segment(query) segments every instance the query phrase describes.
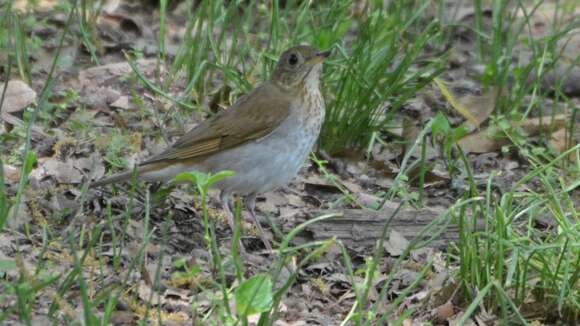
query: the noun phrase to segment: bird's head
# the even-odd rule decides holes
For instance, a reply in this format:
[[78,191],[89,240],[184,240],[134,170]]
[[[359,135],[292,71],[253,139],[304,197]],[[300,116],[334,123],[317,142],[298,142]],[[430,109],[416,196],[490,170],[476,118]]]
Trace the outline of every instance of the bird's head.
[[313,47],[305,45],[299,45],[291,48],[285,51],[280,57],[273,75],[272,80],[281,86],[287,89],[297,88],[312,85],[318,87],[318,85],[322,69],[322,62],[330,55],[330,51],[320,51]]

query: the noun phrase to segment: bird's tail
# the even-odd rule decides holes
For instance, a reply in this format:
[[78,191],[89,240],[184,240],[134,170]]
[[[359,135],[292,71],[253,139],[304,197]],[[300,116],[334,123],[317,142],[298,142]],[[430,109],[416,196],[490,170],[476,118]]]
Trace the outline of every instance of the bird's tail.
[[[110,184],[115,183],[121,182],[129,180],[133,177],[134,172],[133,171],[129,171],[127,172],[119,173],[99,180],[91,183],[88,188],[94,188]],[[139,175],[139,171],[136,171],[137,176]]]
[[[113,175],[91,183],[88,187],[93,188],[119,182],[128,181],[132,179],[134,175],[140,179],[144,179],[149,180],[148,176],[150,177],[149,173],[158,171],[166,167],[169,163],[164,162],[160,163],[152,163],[148,164],[140,165],[132,170]],[[155,180],[154,178],[150,180]]]

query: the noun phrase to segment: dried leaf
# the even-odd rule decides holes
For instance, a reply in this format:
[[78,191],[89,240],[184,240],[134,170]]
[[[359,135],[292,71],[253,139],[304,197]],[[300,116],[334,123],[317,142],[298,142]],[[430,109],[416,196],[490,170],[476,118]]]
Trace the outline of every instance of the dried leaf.
[[134,325],[138,318],[136,314],[132,312],[128,311],[124,311],[115,309],[112,314],[111,317],[111,323],[115,325]]
[[82,182],[83,176],[79,170],[75,168],[72,159],[65,162],[60,161],[54,158],[41,158],[38,162],[38,167],[31,172],[30,177],[40,181],[48,177],[54,177],[58,183],[71,184],[77,184]]
[[15,205],[11,206],[9,212],[8,216],[13,217],[6,220],[6,228],[13,230],[20,230],[23,225],[32,222],[32,214],[29,208],[26,204],[27,201],[26,196],[24,193],[18,209],[18,213],[15,217],[13,212],[17,209]]
[[161,303],[161,299],[158,293],[156,292],[149,286],[143,281],[139,281],[138,289],[137,290],[139,297],[142,301],[150,303],[152,305],[157,305]]
[[449,325],[450,326],[460,326],[458,325],[465,326],[477,326],[477,324],[471,318],[467,319],[464,323],[460,324],[459,325],[459,320],[463,317],[464,313],[465,312],[459,312],[459,313],[452,317],[447,320]]
[[[490,127],[469,135],[459,140],[458,144],[465,153],[485,153],[499,150],[503,146],[509,143],[508,138],[497,137],[499,130],[495,127]],[[514,125],[523,129],[528,135],[533,136],[538,134],[543,131],[549,131],[551,128],[556,130],[565,127],[569,116],[565,114],[561,114],[553,117],[549,116],[528,119],[520,122],[515,122]]]
[[[23,120],[20,119],[15,116],[8,113],[2,112],[0,118],[5,122],[10,125],[22,127],[27,127]],[[53,137],[50,136],[43,131],[40,127],[36,125],[32,125],[31,128],[33,140],[37,141],[41,139],[49,141],[52,141]]]
[[471,113],[476,120],[477,123],[475,124],[470,121],[468,123],[477,128],[484,122],[488,119],[495,108],[496,100],[500,91],[499,88],[494,88],[481,95],[473,95],[469,94],[459,98],[459,102]]
[[[22,110],[32,103],[36,100],[36,92],[28,86],[25,82],[18,80],[11,80],[6,87],[6,91],[3,104],[2,102],[1,112],[6,113],[12,113],[17,112]],[[0,83],[0,94],[4,91],[5,83]]]
[[570,118],[568,114],[561,114],[553,116],[544,116],[535,118],[531,118],[518,123],[516,124],[531,136],[539,134],[541,132],[546,132],[552,130],[557,130],[566,126]]
[[127,110],[131,110],[136,108],[136,107],[132,101],[130,96],[128,96],[122,95],[124,96],[120,96],[117,100],[110,104],[111,107],[116,108]]
[[105,52],[105,49],[116,49],[125,48],[137,41],[142,34],[141,24],[136,23],[136,20],[127,15],[116,13],[104,13],[97,19],[97,24],[100,34],[101,39],[103,40],[101,44],[100,52]]
[[452,317],[454,314],[454,306],[452,302],[449,301],[444,304],[436,308],[436,312],[435,314],[437,319],[441,321],[445,321]]
[[[37,0],[32,7],[35,10],[47,10],[52,9],[57,6],[60,2],[56,0]],[[29,1],[25,0],[15,0],[13,4],[12,5],[13,9],[24,13],[28,11],[28,9],[31,9],[31,5]]]
[[[562,128],[552,133],[549,143],[558,153],[562,153],[566,151],[575,146],[575,138],[571,137],[569,130],[566,128]],[[568,159],[572,162],[574,162],[576,158],[575,152],[572,152],[568,155]]]
[[109,14],[114,12],[118,9],[121,2],[120,0],[105,0],[102,6],[102,9],[104,13]]
[[3,167],[4,172],[3,170],[5,180],[9,181],[9,183],[18,182],[20,178],[20,169],[16,167],[10,165],[4,164]]
[[[106,86],[111,80],[120,78],[129,74],[132,73],[132,68],[128,62],[120,62],[88,68],[79,73],[79,82],[83,87]],[[136,66],[146,75],[152,72],[156,67],[156,59],[140,59],[135,62]]]
[[403,119],[402,137],[405,141],[402,149],[401,156],[404,156],[409,148],[414,144],[421,131],[420,120],[416,119],[412,117],[405,116]]
[[508,143],[508,140],[504,138],[495,138],[494,136],[496,128],[488,128],[469,135],[459,140],[458,144],[462,149],[466,153],[484,153],[493,152],[499,150],[504,145]]
[[118,91],[109,87],[102,87],[90,84],[82,84],[81,82],[81,87],[84,87],[86,91],[83,91],[83,95],[81,101],[84,104],[88,107],[106,112],[110,112],[108,106],[117,101],[121,97],[121,93]]
[[401,255],[409,244],[409,241],[400,233],[394,230],[392,230],[389,235],[388,241],[384,242],[383,245],[386,251],[392,256],[396,257]]
[[341,193],[341,190],[336,185],[329,181],[325,178],[319,175],[315,174],[311,174],[304,178],[304,183],[305,189],[307,193],[319,192],[336,193]]
[[557,151],[561,153],[565,151],[570,148],[571,148],[571,144],[568,142],[569,138],[569,133],[568,133],[566,128],[562,128],[551,134],[550,145],[552,145]]

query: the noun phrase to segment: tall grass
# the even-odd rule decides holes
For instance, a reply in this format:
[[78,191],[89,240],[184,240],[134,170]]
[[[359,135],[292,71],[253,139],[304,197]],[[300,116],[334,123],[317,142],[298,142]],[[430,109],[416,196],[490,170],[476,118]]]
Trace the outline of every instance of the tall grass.
[[357,36],[349,45],[342,42],[338,44],[337,58],[326,76],[327,87],[334,90],[327,99],[327,116],[321,138],[322,147],[331,152],[336,152],[348,147],[361,147],[369,143],[372,133],[377,131],[391,120],[401,106],[443,70],[443,61],[436,58],[431,62],[427,62],[418,68],[416,64],[431,39],[436,38],[440,30],[438,21],[432,22],[418,31],[414,28],[429,2],[420,2],[411,6],[394,2],[389,5],[375,4],[368,9],[368,15],[361,20]]
[[[553,89],[543,89],[542,80],[555,66],[560,55],[556,46],[578,25],[574,22],[558,27],[541,39],[533,35],[531,18],[546,1],[534,1],[530,7],[528,2],[519,1],[512,7],[508,1],[497,0],[491,2],[492,23],[489,35],[482,28],[483,13],[482,2],[478,1],[476,7],[476,34],[480,60],[487,66],[481,79],[485,85],[502,87],[508,91],[499,96],[495,113],[500,118],[491,122],[498,123],[507,137],[514,143],[513,147],[531,167],[531,171],[503,193],[497,193],[494,181],[497,175],[492,172],[484,192],[480,194],[470,172],[468,172],[470,193],[462,200],[480,199],[471,202],[469,210],[460,210],[455,214],[461,229],[455,257],[459,263],[459,276],[463,283],[464,292],[472,302],[460,322],[465,322],[481,305],[498,314],[503,323],[526,323],[526,318],[520,310],[527,311],[529,302],[540,303],[546,309],[538,312],[537,318],[573,322],[579,319],[580,308],[579,277],[580,269],[580,234],[577,227],[572,226],[579,217],[571,196],[578,183],[578,167],[570,167],[566,158],[571,153],[578,157],[578,145],[555,157],[544,150],[530,144],[523,133],[512,126],[512,120],[524,120],[533,114],[543,116],[545,96],[555,93],[559,101],[566,100],[557,83]],[[527,62],[517,61],[516,48],[524,37],[532,56]],[[556,223],[554,229],[538,230],[536,220],[540,218]],[[476,220],[485,220],[485,231],[475,233],[470,231]],[[523,17],[516,17],[516,9],[523,13]],[[563,14],[562,10],[555,10],[555,17]],[[465,159],[465,170],[471,170]],[[560,172],[567,176],[562,179]]]
[[[492,174],[488,181],[487,188],[478,201],[472,202],[469,210],[458,211],[455,216],[459,222],[461,236],[456,248],[457,258],[460,264],[459,276],[463,282],[465,292],[474,301],[476,294],[471,290],[473,286],[486,293],[478,296],[477,303],[482,303],[492,310],[497,310],[504,321],[513,320],[523,321],[523,317],[516,307],[521,307],[526,311],[528,302],[542,303],[546,310],[538,312],[540,316],[557,320],[576,321],[580,316],[580,286],[580,234],[576,222],[580,216],[574,207],[572,193],[578,186],[578,181],[564,182],[558,178],[557,172],[542,165],[535,168],[527,175],[514,185],[513,189],[502,194],[495,193],[492,184],[497,176]],[[475,234],[470,231],[473,224],[477,219],[485,221],[486,230]],[[537,219],[553,221],[555,227],[545,230],[537,229]],[[579,154],[580,146],[576,146],[567,152]],[[536,177],[539,183],[536,187],[527,184]],[[565,158],[566,154],[552,160],[553,164]],[[524,185],[528,185],[528,191],[519,190]]]

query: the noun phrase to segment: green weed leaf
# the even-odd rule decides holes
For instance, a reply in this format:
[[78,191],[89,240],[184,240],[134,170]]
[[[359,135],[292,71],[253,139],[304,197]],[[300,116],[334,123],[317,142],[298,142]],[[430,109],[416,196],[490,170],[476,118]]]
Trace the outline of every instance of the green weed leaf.
[[242,282],[235,292],[236,306],[238,312],[243,315],[250,315],[262,312],[268,312],[272,307],[273,303],[272,282],[270,276],[267,274],[259,274]]
[[210,175],[209,176],[207,181],[208,185],[209,186],[210,186],[223,179],[227,177],[234,176],[235,174],[235,172],[230,170],[224,170],[226,171],[221,171],[216,174]]
[[437,136],[438,135],[444,135],[442,136],[448,135],[451,130],[451,127],[446,116],[442,113],[438,112],[436,116],[433,120],[432,126],[431,124],[433,134]]
[[37,160],[37,157],[35,152],[28,152],[26,158],[26,160],[24,166],[24,173],[28,175],[32,170]]
[[182,172],[178,174],[174,177],[173,181],[178,182],[188,182],[192,184],[197,184],[197,174],[194,172],[196,171],[190,171],[186,172]]

